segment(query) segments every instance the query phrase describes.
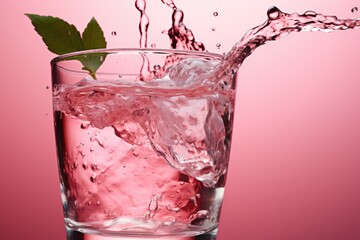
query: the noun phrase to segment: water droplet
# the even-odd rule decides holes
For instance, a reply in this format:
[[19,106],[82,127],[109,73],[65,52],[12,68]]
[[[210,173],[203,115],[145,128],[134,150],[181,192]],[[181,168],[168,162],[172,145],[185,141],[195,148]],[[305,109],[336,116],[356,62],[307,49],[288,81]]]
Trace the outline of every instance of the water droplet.
[[216,31],[216,28],[214,27],[213,26],[211,30],[213,31]]
[[86,170],[88,169],[88,165],[85,161],[82,165],[83,169]]
[[144,0],[136,0],[135,3],[136,8],[141,12],[143,12],[146,8],[146,1]]
[[97,179],[97,178],[96,174],[93,174],[90,178],[91,182],[95,183]]
[[139,155],[139,153],[135,151],[133,151],[133,155],[134,157],[138,157]]
[[96,204],[98,206],[100,206],[101,202],[100,204],[100,201],[97,201]]
[[112,31],[111,34],[112,36],[116,36],[117,35],[116,31]]
[[81,129],[85,129],[89,128],[90,124],[81,123],[80,127]]
[[86,156],[85,153],[83,153],[80,149],[78,152],[81,156],[83,158]]
[[91,206],[92,204],[91,200],[90,202],[89,200],[87,203],[88,206]]
[[221,46],[221,44],[219,43],[217,43],[216,46],[219,50]]
[[156,48],[156,44],[152,43],[154,44],[151,44],[152,49],[153,48]]
[[356,13],[358,11],[358,7],[353,7],[351,10],[352,13]]
[[274,20],[279,18],[281,14],[281,12],[277,7],[273,6],[269,8],[267,12],[267,15],[270,20]]
[[167,5],[173,9],[176,9],[176,7],[173,1],[174,0],[162,0],[163,3]]
[[92,166],[91,167],[93,171],[101,170],[100,169],[100,167],[96,164],[92,164]]
[[104,56],[100,56],[99,58],[100,62],[103,62],[104,60]]
[[72,165],[72,169],[75,170],[77,169],[78,163],[76,162],[75,161]]
[[218,16],[218,12],[214,12],[213,15],[213,16],[217,17],[215,16]]

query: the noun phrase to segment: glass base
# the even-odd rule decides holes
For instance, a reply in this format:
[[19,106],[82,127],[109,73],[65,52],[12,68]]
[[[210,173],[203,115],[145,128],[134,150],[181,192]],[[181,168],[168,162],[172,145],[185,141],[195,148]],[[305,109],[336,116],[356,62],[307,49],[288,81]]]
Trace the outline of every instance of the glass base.
[[189,237],[182,237],[176,236],[172,237],[166,236],[140,237],[127,237],[129,236],[123,237],[119,236],[113,237],[104,236],[93,234],[85,233],[74,230],[67,227],[66,229],[67,235],[67,240],[141,240],[148,239],[157,240],[155,239],[164,240],[216,240],[217,230],[217,228],[212,230],[212,231],[195,236]]

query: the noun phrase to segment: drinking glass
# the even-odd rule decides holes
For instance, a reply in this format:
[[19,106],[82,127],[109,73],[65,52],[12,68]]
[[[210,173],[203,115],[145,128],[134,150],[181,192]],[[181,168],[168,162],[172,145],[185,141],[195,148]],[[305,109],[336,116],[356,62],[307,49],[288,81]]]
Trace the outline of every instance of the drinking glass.
[[223,197],[230,152],[234,105],[235,75],[222,74],[224,79],[219,79],[212,74],[221,60],[221,55],[206,52],[148,49],[98,49],[67,54],[57,57],[51,61],[55,133],[64,217],[68,240],[97,239],[198,239],[216,239],[217,230]]

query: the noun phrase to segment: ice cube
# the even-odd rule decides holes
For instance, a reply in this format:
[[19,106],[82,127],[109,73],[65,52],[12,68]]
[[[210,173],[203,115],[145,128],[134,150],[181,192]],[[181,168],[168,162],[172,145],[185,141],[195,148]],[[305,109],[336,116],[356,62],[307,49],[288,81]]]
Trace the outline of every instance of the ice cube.
[[149,126],[149,138],[155,151],[162,155],[169,164],[178,170],[199,180],[208,186],[213,186],[226,169],[227,162],[229,154],[229,147],[226,143],[226,132],[223,119],[219,110],[222,110],[217,97],[188,98],[184,96],[178,96],[166,99],[160,98],[153,98],[153,107],[150,111]]
[[208,76],[214,69],[218,62],[219,61],[205,61],[198,59],[187,58],[187,59],[182,60],[178,63],[168,68],[167,72],[170,77],[171,81],[173,82],[174,86],[179,87],[185,88],[193,86],[200,86],[203,82],[208,80]]

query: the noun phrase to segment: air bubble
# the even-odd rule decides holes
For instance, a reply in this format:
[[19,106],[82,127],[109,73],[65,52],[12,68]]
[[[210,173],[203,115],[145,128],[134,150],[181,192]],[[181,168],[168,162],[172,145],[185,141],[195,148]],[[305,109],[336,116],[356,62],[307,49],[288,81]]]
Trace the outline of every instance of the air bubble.
[[116,36],[117,34],[117,32],[116,31],[112,31],[111,34],[112,36]]
[[75,170],[77,169],[78,163],[76,162],[75,161],[72,165],[72,169]]
[[351,10],[352,13],[356,13],[358,11],[358,7],[353,7]]
[[216,28],[214,27],[213,26],[211,30],[213,31],[216,31]]
[[151,44],[152,49],[153,48],[156,48],[156,44],[152,43],[154,44]]
[[133,151],[133,155],[134,157],[138,157],[139,155],[139,153],[135,151]]
[[83,129],[88,129],[90,125],[90,124],[81,123],[80,128]]
[[159,65],[155,65],[153,66],[154,70],[158,71],[156,70],[160,70],[161,66]]
[[218,12],[214,12],[213,15],[213,16],[217,17],[215,16],[218,16]]
[[51,87],[47,86],[46,85],[46,89],[49,89]]
[[97,179],[97,178],[96,174],[93,174],[90,178],[91,182],[95,183]]
[[83,169],[86,170],[88,169],[88,164],[84,162],[82,165]]
[[93,171],[101,170],[100,169],[100,167],[96,164],[92,164],[92,166],[91,167]]
[[221,44],[219,43],[217,43],[216,46],[219,50],[221,46]]
[[79,149],[79,153],[83,159],[86,155],[84,154],[86,153],[84,153],[80,150]]

